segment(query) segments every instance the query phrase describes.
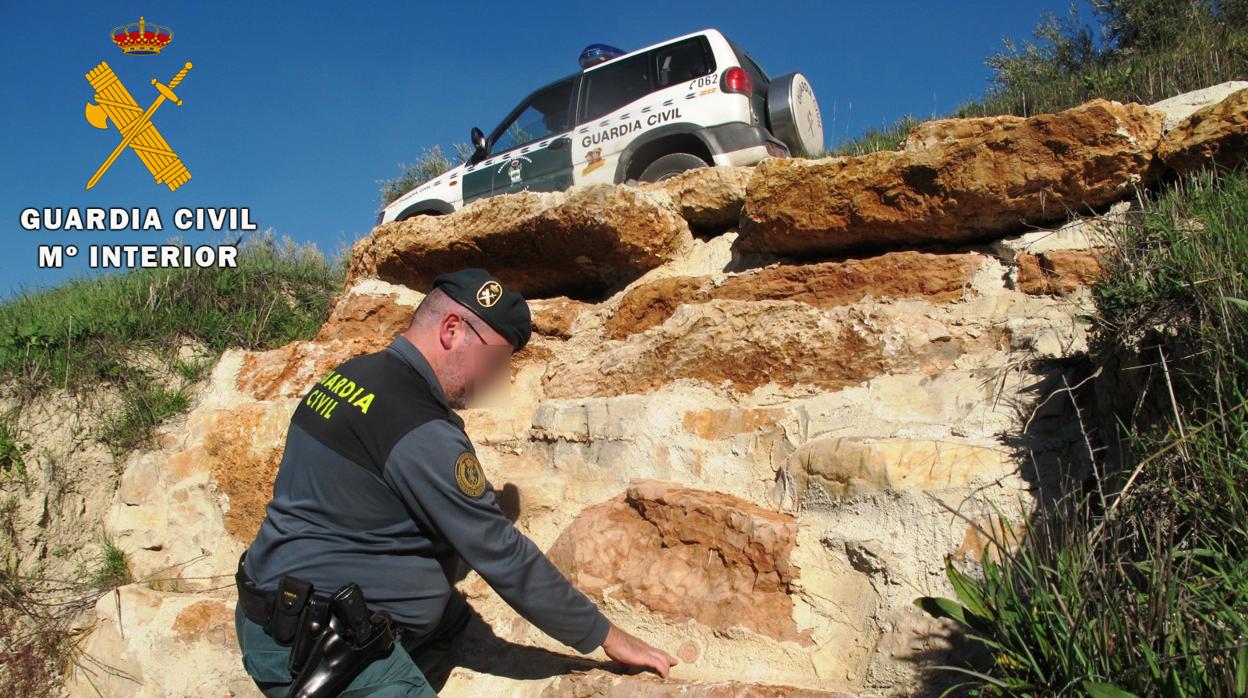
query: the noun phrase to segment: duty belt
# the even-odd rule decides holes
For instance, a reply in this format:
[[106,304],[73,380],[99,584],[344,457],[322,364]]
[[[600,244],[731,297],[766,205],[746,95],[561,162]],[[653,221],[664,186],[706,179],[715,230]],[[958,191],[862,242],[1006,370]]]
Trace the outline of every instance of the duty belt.
[[330,597],[314,594],[312,583],[287,575],[283,575],[276,591],[258,590],[244,570],[245,551],[240,557],[236,575],[240,608],[251,621],[260,625],[275,642],[292,647],[287,666],[293,678],[289,691],[292,698],[326,698],[337,695],[371,662],[388,654],[394,645],[395,627],[388,613],[371,611],[367,606],[361,590],[355,583],[344,584]]
[[261,627],[280,644],[288,645],[292,642],[298,620],[305,603],[311,607],[311,612],[323,617],[328,609],[331,598],[327,595],[312,592],[312,585],[286,576],[277,590],[262,590],[257,588],[244,569],[245,552],[240,556],[235,576],[240,607],[247,618]]

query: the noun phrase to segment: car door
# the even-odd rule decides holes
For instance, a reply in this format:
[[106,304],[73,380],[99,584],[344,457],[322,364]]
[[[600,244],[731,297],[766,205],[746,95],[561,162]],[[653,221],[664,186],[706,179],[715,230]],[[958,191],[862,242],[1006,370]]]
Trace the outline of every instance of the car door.
[[572,114],[579,76],[571,76],[538,90],[522,103],[490,136],[491,157],[481,163],[492,175],[491,195],[528,191],[551,191],[565,189],[572,185],[572,153],[570,132],[572,125]]
[[[577,139],[573,168],[577,175],[577,183],[612,182],[621,151],[650,124],[650,109],[641,101],[652,93],[653,78],[650,63],[651,51],[623,57],[582,72],[579,99]],[[636,106],[624,112],[619,111],[630,104]]]

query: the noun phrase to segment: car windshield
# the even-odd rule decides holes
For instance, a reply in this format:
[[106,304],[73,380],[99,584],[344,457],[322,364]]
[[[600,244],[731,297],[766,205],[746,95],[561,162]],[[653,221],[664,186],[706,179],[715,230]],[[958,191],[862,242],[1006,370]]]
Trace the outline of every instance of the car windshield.
[[492,153],[497,154],[545,137],[567,131],[570,127],[570,109],[574,78],[568,78],[531,96],[514,118],[502,125],[491,149]]

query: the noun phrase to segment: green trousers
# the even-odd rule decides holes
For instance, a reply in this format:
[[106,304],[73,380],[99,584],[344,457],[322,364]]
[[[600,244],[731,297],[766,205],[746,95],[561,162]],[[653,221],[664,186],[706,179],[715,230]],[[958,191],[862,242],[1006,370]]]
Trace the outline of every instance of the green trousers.
[[[450,671],[449,650],[454,637],[467,623],[469,609],[462,596],[456,592],[443,616],[442,622],[429,638],[411,638],[400,630],[391,654],[369,664],[340,695],[344,698],[371,697],[409,697],[431,698],[437,695],[435,686],[440,688]],[[287,662],[291,648],[280,645],[264,632],[263,628],[246,617],[236,604],[235,615],[236,630],[245,669],[267,698],[287,698],[293,678],[287,669]]]

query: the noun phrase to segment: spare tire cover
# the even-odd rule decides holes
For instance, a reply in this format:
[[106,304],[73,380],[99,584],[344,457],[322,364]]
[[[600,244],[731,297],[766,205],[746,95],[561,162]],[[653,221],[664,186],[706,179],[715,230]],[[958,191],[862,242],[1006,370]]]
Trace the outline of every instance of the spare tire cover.
[[812,156],[823,151],[823,128],[819,108],[812,88],[809,82],[802,74],[794,72],[772,79],[768,85],[767,106],[770,127],[773,133],[788,146],[792,154],[798,156]]

